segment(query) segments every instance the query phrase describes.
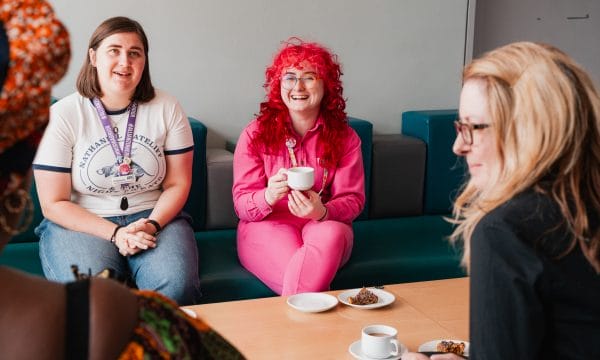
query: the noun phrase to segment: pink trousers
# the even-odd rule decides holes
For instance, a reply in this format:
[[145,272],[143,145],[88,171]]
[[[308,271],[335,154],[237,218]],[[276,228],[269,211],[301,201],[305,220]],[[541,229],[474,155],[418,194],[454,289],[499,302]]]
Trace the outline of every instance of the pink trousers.
[[349,260],[353,244],[353,231],[350,225],[336,221],[328,221],[318,222],[294,217],[291,215],[276,217],[257,222],[240,221],[237,233],[238,256],[243,266],[255,275],[277,294],[284,295],[290,295],[303,292],[324,291],[329,289],[330,284],[339,268]]

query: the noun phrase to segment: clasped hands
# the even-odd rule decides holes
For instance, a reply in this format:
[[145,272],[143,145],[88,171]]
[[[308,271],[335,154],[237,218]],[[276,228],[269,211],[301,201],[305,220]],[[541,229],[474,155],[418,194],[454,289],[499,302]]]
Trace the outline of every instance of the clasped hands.
[[142,218],[119,229],[118,229],[115,235],[115,244],[119,250],[119,253],[124,256],[134,255],[142,251],[151,248],[157,247],[155,234],[157,230],[152,223],[147,222],[148,218]]
[[268,179],[267,186],[265,193],[265,198],[268,204],[272,206],[278,201],[286,196],[288,197],[288,207],[291,213],[296,216],[302,218],[316,220],[320,220],[326,215],[327,211],[321,200],[320,196],[314,190],[301,191],[290,189],[287,184],[286,168],[281,168],[277,173]]

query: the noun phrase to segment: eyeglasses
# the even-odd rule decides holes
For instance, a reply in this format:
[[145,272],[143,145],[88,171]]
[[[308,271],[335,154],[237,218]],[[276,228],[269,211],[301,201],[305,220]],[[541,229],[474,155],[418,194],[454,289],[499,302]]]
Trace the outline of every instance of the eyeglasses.
[[281,79],[281,86],[286,90],[292,90],[300,80],[306,89],[311,89],[315,87],[317,83],[318,77],[315,75],[307,75],[299,78],[294,75],[286,74]]
[[454,125],[458,136],[459,132],[461,136],[466,145],[473,145],[473,136],[472,134],[473,130],[479,130],[487,128],[491,126],[491,124],[476,124],[460,122],[459,120],[455,120]]

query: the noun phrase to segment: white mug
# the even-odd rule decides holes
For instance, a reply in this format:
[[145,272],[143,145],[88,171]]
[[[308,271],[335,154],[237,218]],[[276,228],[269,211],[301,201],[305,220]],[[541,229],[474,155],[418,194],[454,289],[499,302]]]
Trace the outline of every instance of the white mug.
[[303,191],[308,190],[312,188],[314,184],[314,168],[310,167],[294,167],[290,168],[286,171],[287,179],[287,184],[291,189]]
[[392,356],[397,356],[400,351],[400,346],[397,339],[397,330],[391,326],[383,325],[370,325],[362,328],[361,339],[361,345],[362,353],[370,358],[383,359]]

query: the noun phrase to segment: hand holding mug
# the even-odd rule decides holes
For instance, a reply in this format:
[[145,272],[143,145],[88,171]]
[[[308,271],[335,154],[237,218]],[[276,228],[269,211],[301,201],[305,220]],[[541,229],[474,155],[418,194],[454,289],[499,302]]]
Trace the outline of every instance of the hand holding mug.
[[304,192],[296,190],[292,190],[288,196],[288,207],[291,213],[296,216],[302,218],[306,218],[314,220],[320,220],[326,215],[327,211],[324,205],[322,204],[320,196],[314,190],[309,190]]
[[277,201],[281,199],[287,194],[289,190],[286,173],[288,171],[284,168],[281,168],[277,173],[269,178],[267,183],[267,187],[265,193],[265,199],[270,206],[274,205]]

